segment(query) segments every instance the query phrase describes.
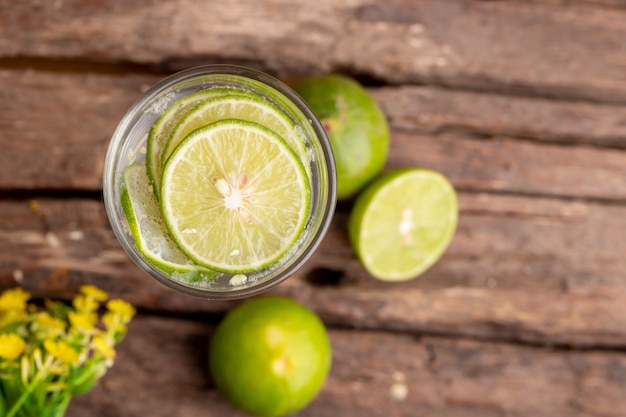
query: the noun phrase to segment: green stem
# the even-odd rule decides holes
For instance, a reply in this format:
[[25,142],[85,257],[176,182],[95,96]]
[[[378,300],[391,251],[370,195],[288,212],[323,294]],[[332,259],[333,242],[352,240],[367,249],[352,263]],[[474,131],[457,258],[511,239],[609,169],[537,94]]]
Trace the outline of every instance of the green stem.
[[37,417],[63,417],[72,398],[72,396],[68,394],[63,396],[62,401],[55,401],[55,403],[50,405],[42,410],[40,409],[41,415]]
[[41,369],[36,375],[31,384],[29,384],[27,388],[13,405],[5,417],[14,417],[28,397],[43,380],[42,375]]

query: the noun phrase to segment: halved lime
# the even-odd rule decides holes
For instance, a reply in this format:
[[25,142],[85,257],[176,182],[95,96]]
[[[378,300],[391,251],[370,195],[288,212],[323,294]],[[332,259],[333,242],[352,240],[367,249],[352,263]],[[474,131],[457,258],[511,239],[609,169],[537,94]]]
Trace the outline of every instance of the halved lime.
[[447,248],[455,232],[458,218],[458,205],[454,188],[442,174],[431,170],[414,168],[404,168],[392,171],[380,177],[373,183],[357,198],[349,219],[349,233],[351,242],[363,265],[374,277],[386,281],[406,281],[419,275],[436,262]]
[[214,279],[219,273],[196,265],[182,252],[171,238],[161,218],[160,208],[153,192],[144,164],[135,164],[127,167],[123,174],[123,184],[121,192],[121,204],[128,222],[130,230],[139,251],[149,263],[169,276],[173,279],[190,283],[204,282]]
[[234,273],[250,272],[271,265],[292,247],[302,233],[310,210],[310,183],[301,162],[287,143],[273,131],[256,123],[232,119],[226,119],[208,125],[193,132],[177,147],[168,160],[163,171],[161,194],[161,206],[163,217],[171,235],[181,249],[197,263],[216,270]]
[[257,123],[271,130],[284,139],[298,156],[304,164],[308,166],[308,154],[302,137],[292,120],[283,112],[269,101],[252,95],[239,95],[237,96],[220,96],[204,101],[188,112],[174,129],[162,154],[162,163],[164,164],[177,146],[183,141],[188,134],[197,129],[219,120],[228,119],[237,119]]
[[242,90],[223,88],[214,88],[197,92],[183,97],[174,102],[161,116],[155,123],[151,129],[148,137],[146,161],[146,168],[150,179],[154,185],[155,194],[158,196],[160,192],[160,174],[163,163],[162,158],[162,154],[173,131],[181,120],[186,116],[188,112],[201,103],[213,97],[222,96],[228,96],[250,94]]

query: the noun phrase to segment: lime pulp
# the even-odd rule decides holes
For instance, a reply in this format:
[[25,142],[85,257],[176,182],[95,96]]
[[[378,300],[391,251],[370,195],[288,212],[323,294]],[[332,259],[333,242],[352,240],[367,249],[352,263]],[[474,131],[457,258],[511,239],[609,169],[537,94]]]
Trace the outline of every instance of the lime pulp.
[[415,168],[404,168],[388,172],[369,185],[357,199],[349,218],[349,233],[351,242],[365,268],[376,278],[386,281],[405,281],[416,277],[434,264],[446,250],[455,232],[458,218],[458,204],[454,188],[442,174],[431,170]]
[[234,119],[226,119],[208,125],[189,134],[178,146],[169,158],[162,175],[161,212],[171,236],[181,250],[197,263],[215,270],[232,273],[244,273],[267,267],[275,262],[293,246],[303,232],[310,209],[310,183],[300,159],[280,136],[260,124]]

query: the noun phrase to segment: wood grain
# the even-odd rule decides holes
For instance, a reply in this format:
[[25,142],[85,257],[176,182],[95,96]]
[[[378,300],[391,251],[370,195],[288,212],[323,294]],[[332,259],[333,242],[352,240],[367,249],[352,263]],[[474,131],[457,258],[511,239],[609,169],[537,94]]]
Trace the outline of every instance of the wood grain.
[[0,291],[20,284],[37,298],[71,299],[80,285],[93,284],[136,305],[140,312],[119,348],[117,362],[95,390],[73,401],[67,417],[240,416],[216,391],[206,368],[206,348],[214,326],[238,301],[210,301],[181,295],[151,280],[134,265],[113,236],[100,198],[103,161],[110,137],[123,114],[148,87],[170,72],[197,64],[230,63],[249,65],[290,81],[306,75],[336,71],[361,79],[386,113],[392,129],[392,144],[387,169],[406,165],[434,168],[449,177],[459,192],[460,222],[453,242],[441,260],[419,278],[399,285],[377,281],[366,272],[350,247],[346,231],[351,202],[340,203],[328,234],[317,251],[301,270],[269,293],[290,296],[314,310],[328,325],[334,352],[332,372],[320,395],[300,416],[543,417],[621,417],[626,415],[626,238],[626,3],[622,0],[433,0],[341,1],[239,0],[227,4],[202,0],[82,0],[24,1],[0,0],[0,241]]
[[453,90],[430,87],[421,87],[404,85],[397,87],[383,87],[370,90],[387,115],[390,123],[395,129],[435,133],[445,132],[474,135],[481,137],[508,137],[566,145],[576,144],[603,147],[626,148],[626,107],[617,105],[600,105],[562,100],[553,100]]
[[[392,124],[392,140],[388,168],[403,166],[422,166],[436,169],[448,176],[456,186],[464,190],[491,191],[624,201],[626,197],[626,178],[623,174],[626,163],[626,153],[612,148],[624,144],[624,106],[594,106],[464,93],[452,93],[437,89],[402,87],[372,89]],[[0,71],[0,99],[14,104],[0,114],[0,141],[3,145],[3,162],[0,166],[0,189],[100,190],[104,157],[111,135],[126,109],[138,98],[141,92],[158,80],[155,76],[123,76],[23,71]],[[581,146],[559,146],[575,132]],[[515,133],[534,140],[519,140],[514,138]],[[509,110],[496,113],[506,102]],[[531,126],[531,133],[524,132],[524,126]],[[495,135],[490,140],[479,135]],[[433,128],[444,133],[429,133]],[[502,137],[508,131],[512,137]]]
[[0,71],[0,101],[12,104],[5,106],[0,114],[0,142],[3,148],[0,169],[0,189],[81,189],[98,190],[101,186],[101,176],[106,150],[116,125],[130,106],[148,86],[156,82],[155,78],[138,75],[116,76],[92,74],[59,74],[52,72],[20,71]]
[[[333,364],[330,376],[319,395],[311,405],[296,415],[301,416],[383,416],[520,417],[524,416],[549,417],[578,417],[589,416],[622,417],[626,412],[626,400],[623,394],[623,385],[626,381],[626,357],[616,352],[588,351],[576,352],[472,341],[458,341],[431,337],[417,338],[409,335],[375,332],[330,329],[330,336],[333,349]],[[116,364],[93,391],[74,400],[67,413],[68,417],[92,417],[105,415],[109,417],[162,416],[246,416],[226,403],[214,388],[206,367],[206,352],[213,324],[187,320],[147,317],[138,317],[131,325],[128,337],[121,343]]]
[[452,87],[622,103],[626,101],[625,51],[626,11],[574,5],[566,8],[547,3],[420,0],[416,1],[392,0],[380,3],[356,0],[344,5],[332,0],[322,0],[314,2],[273,0],[261,3],[251,0],[240,0],[228,7],[201,0],[139,1],[118,0],[105,2],[80,0],[34,3],[2,0],[0,4],[0,57],[33,57],[141,63],[175,68],[201,63],[230,62],[251,63],[282,76],[347,69],[390,83],[430,83]]
[[[460,224],[451,246],[443,258],[420,278],[403,284],[382,283],[370,277],[360,264],[348,242],[345,227],[348,212],[340,210],[319,250],[300,272],[279,287],[276,292],[310,303],[320,315],[336,325],[457,335],[545,344],[580,346],[626,346],[626,312],[623,301],[626,291],[624,280],[626,241],[619,235],[626,226],[626,207],[599,204],[519,197],[460,193],[461,211]],[[233,305],[228,302],[209,302],[180,295],[154,282],[135,267],[116,242],[107,221],[100,201],[42,199],[34,201],[0,201],[0,211],[4,220],[0,228],[0,288],[7,288],[18,283],[39,297],[57,297],[69,299],[80,284],[92,283],[145,309],[194,312],[224,312]]]
[[478,139],[456,134],[433,135],[395,131],[392,135],[392,143],[388,160],[388,167],[420,166],[437,170],[450,179],[454,186],[463,190],[521,193],[531,195],[622,201],[626,200],[626,179],[623,174],[626,166],[626,152],[573,146],[565,148],[549,144],[524,142],[509,138],[500,138],[489,140]]

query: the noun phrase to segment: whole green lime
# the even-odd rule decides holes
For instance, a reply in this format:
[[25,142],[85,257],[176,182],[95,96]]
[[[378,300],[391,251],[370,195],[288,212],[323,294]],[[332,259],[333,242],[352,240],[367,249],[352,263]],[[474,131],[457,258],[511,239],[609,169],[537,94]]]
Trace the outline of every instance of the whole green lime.
[[382,170],[386,162],[389,145],[389,128],[385,115],[372,96],[356,80],[340,75],[326,75],[306,78],[293,84],[293,88],[308,104],[322,123],[329,137],[337,168],[337,199],[342,200],[351,198]]
[[251,414],[259,416],[282,416],[302,409],[314,399],[323,385],[331,366],[331,347],[324,324],[312,311],[290,298],[274,296],[266,296],[246,301],[232,310],[217,327],[211,339],[209,350],[209,364],[211,373],[218,390],[235,406]]

